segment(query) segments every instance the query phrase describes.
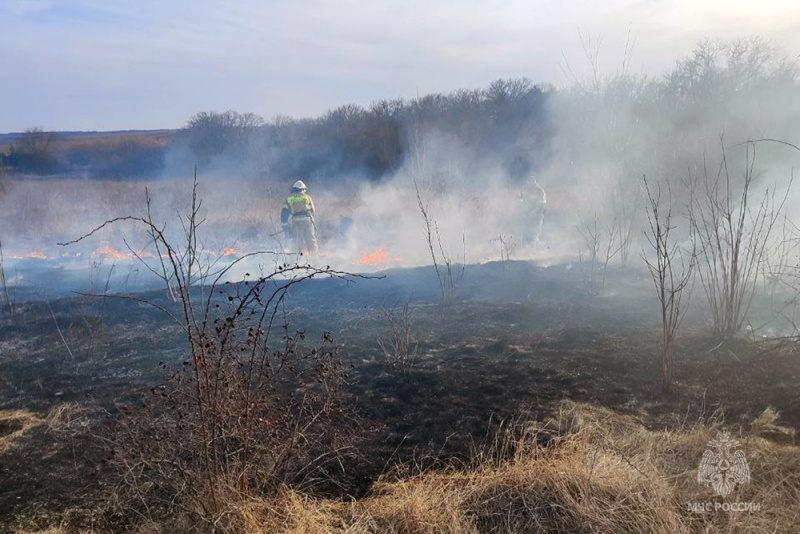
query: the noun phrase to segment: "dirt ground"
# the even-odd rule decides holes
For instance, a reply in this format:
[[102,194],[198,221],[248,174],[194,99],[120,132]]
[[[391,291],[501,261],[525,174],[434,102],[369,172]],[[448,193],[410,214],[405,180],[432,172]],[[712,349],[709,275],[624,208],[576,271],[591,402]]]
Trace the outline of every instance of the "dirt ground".
[[[363,457],[340,476],[340,491],[362,496],[376,478],[397,462],[432,466],[442,459],[466,458],[504,419],[526,417],[541,419],[550,416],[565,399],[606,407],[618,412],[642,415],[652,429],[676,427],[711,416],[724,417],[727,425],[745,425],[769,406],[780,412],[780,424],[800,430],[800,359],[794,344],[764,337],[767,328],[748,332],[737,340],[722,342],[710,334],[703,310],[703,294],[696,290],[676,351],[676,389],[671,395],[660,390],[658,303],[646,273],[617,268],[609,271],[604,286],[588,286],[585,272],[577,264],[541,268],[524,261],[468,266],[455,303],[442,304],[433,268],[387,271],[381,277],[349,283],[335,279],[306,282],[290,291],[287,310],[292,327],[305,330],[310,340],[331,332],[343,359],[353,367],[346,388],[370,432],[362,448]],[[91,508],[102,500],[104,488],[104,444],[98,437],[107,421],[115,417],[122,402],[137,402],[145,391],[183,364],[187,353],[182,332],[160,311],[130,300],[66,299],[25,304],[14,317],[0,319],[0,411],[20,415],[0,421],[0,436],[11,444],[0,451],[0,524],[9,529],[50,525],[58,518],[85,524],[92,522]],[[385,313],[409,304],[416,358],[408,371],[387,364],[378,340],[391,340]],[[754,304],[751,324],[770,323],[774,300],[763,297]],[[172,305],[162,291],[139,296],[167,307]],[[25,416],[39,423],[23,425]],[[67,413],[92,415],[68,418]]]

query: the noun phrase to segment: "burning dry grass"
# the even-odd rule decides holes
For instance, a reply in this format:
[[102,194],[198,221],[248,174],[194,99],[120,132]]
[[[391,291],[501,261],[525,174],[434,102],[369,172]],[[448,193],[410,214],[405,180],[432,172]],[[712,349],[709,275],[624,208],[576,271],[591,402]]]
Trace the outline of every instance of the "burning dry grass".
[[287,490],[273,501],[253,501],[235,509],[236,531],[318,534],[365,534],[369,533],[438,534],[572,532],[649,532],[653,533],[794,532],[800,517],[800,449],[792,445],[776,444],[749,432],[739,438],[750,463],[752,481],[728,497],[729,502],[759,502],[759,511],[689,513],[688,503],[723,502],[712,490],[697,483],[697,467],[705,449],[721,428],[716,424],[699,425],[675,431],[650,431],[636,419],[585,405],[565,404],[561,414],[547,423],[526,430],[523,438],[515,443],[516,452],[511,459],[498,460],[492,455],[473,469],[423,473],[416,476],[377,483],[371,496],[360,501],[339,502],[318,500]]
[[376,250],[370,253],[367,252],[363,252],[361,258],[355,262],[358,265],[373,266],[382,268],[386,268],[399,262],[399,258],[393,257],[388,249],[384,246],[379,246]]
[[[186,192],[191,190],[191,182],[187,179],[144,181],[100,180],[55,177],[51,178],[18,178],[9,180],[4,194],[0,195],[0,226],[8,235],[4,241],[8,259],[51,259],[66,257],[114,261],[134,260],[120,237],[127,236],[137,253],[153,253],[152,248],[142,251],[141,247],[151,244],[148,239],[140,239],[135,226],[123,223],[117,226],[118,234],[108,242],[93,242],[89,248],[67,250],[54,246],[58,242],[67,241],[104,221],[123,215],[141,215],[144,208],[146,187],[151,194],[153,214],[157,220],[167,219],[177,212],[186,213]],[[280,231],[279,217],[282,204],[288,193],[288,184],[251,182],[227,177],[205,177],[199,191],[203,199],[203,216],[208,248],[231,256],[277,246],[273,236]],[[347,188],[344,192],[314,191],[313,195],[320,207],[320,227],[336,228],[340,217],[352,215],[356,192]],[[386,255],[387,265],[394,260]],[[226,187],[218,186],[222,179]]]

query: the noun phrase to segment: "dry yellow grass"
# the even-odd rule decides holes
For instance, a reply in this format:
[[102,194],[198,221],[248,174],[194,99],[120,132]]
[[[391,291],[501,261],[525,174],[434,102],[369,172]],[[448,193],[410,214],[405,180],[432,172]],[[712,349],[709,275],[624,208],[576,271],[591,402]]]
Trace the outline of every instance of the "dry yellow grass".
[[[488,461],[476,469],[426,473],[411,478],[379,482],[371,496],[360,501],[338,502],[318,500],[286,490],[277,499],[246,502],[232,509],[230,526],[234,531],[295,534],[443,534],[584,532],[716,533],[751,532],[796,532],[800,519],[800,449],[792,445],[775,443],[749,433],[738,437],[750,463],[752,481],[727,497],[729,502],[759,502],[759,511],[694,513],[687,510],[690,502],[724,502],[711,489],[697,483],[697,467],[704,451],[720,429],[714,425],[699,425],[675,431],[651,431],[636,419],[586,405],[564,404],[562,414],[547,423],[531,429],[518,445],[515,458],[504,461]],[[550,443],[546,446],[533,444],[545,436]]]
[[0,410],[0,453],[6,452],[15,447],[17,442],[21,438],[31,430],[43,424],[44,420],[39,418],[36,414],[27,410]]
[[24,409],[0,410],[0,453],[8,452],[18,444],[19,440],[32,430],[42,425],[46,425],[50,429],[59,429],[71,426],[78,419],[82,410],[77,403],[62,403],[53,407],[43,416]]
[[32,531],[28,530],[19,530],[14,533],[17,534],[80,534],[95,534],[95,531],[89,530],[84,530],[72,531],[59,527],[54,527],[43,530]]
[[[670,431],[648,430],[637,417],[621,415],[589,405],[565,403],[559,415],[542,424],[528,426],[513,443],[502,442],[478,459],[474,467],[386,478],[375,485],[371,495],[361,500],[338,501],[315,498],[287,489],[270,498],[244,500],[227,491],[229,505],[215,526],[215,531],[236,534],[373,534],[604,533],[608,532],[685,533],[795,533],[800,522],[800,449],[792,444],[769,441],[758,434],[764,425],[777,426],[778,413],[767,413],[755,421],[751,432],[734,432],[750,464],[751,480],[727,497],[727,502],[753,502],[761,505],[758,511],[689,512],[689,503],[726,502],[697,481],[697,470],[704,451],[722,428],[716,424],[701,424]],[[139,534],[194,532],[198,527],[182,517],[171,517],[168,523],[142,522],[133,532]],[[50,419],[63,419],[69,410],[51,412]],[[61,534],[58,529],[37,534]],[[514,449],[512,457],[500,453]]]

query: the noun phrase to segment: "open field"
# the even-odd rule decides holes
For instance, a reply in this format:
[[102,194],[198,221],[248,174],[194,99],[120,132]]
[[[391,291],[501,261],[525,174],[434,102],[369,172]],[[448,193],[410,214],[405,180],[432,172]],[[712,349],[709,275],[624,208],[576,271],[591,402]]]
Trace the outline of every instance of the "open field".
[[[703,43],[658,77],[628,73],[628,44],[620,73],[599,76],[596,43],[579,36],[594,77],[562,88],[521,78],[499,79],[485,87],[336,107],[315,118],[266,120],[250,112],[197,112],[179,130],[54,134],[38,128],[0,136],[0,276],[0,533],[109,533],[500,534],[597,532],[791,533],[800,526],[800,358],[800,230],[795,176],[800,72],[793,59],[759,38]],[[282,210],[290,189],[313,196],[290,215]],[[321,252],[292,233],[310,232],[309,213]]]
[[0,3],[0,74],[4,98],[0,140],[0,534],[795,534],[800,532],[800,343],[800,38],[800,3],[784,2],[390,2],[136,2],[11,0]]
[[[613,531],[630,520],[629,531],[675,532],[728,531],[788,532],[797,517],[800,450],[792,444],[800,422],[800,362],[793,345],[754,335],[725,342],[708,335],[700,307],[691,311],[676,351],[676,389],[668,396],[659,390],[659,319],[646,273],[614,268],[609,275],[607,295],[588,296],[580,270],[563,264],[543,269],[525,261],[469,266],[456,303],[441,304],[432,268],[388,271],[384,277],[348,283],[336,279],[309,281],[291,290],[287,300],[287,320],[311,341],[330,331],[343,361],[351,367],[344,390],[364,432],[357,454],[328,472],[329,482],[316,488],[312,497],[290,491],[241,511],[250,531],[335,532],[492,532]],[[7,532],[59,526],[67,530],[109,527],[101,512],[113,490],[104,428],[118,418],[126,403],[137,403],[186,360],[185,336],[160,311],[131,300],[74,298],[22,305],[15,319],[5,318],[0,326],[0,407],[4,413],[0,459],[0,522]],[[713,491],[696,483],[696,470],[706,442],[722,427],[745,437],[745,452],[758,458],[751,466],[754,485],[737,494],[743,502],[757,497],[773,507],[758,514],[695,516],[685,510],[686,499],[714,500]],[[387,361],[378,341],[391,339],[385,312],[408,303],[416,360],[404,369]],[[508,431],[545,423],[555,416],[563,427],[541,427],[525,439],[559,443],[540,452],[519,445],[497,450]],[[620,499],[635,499],[622,516],[592,512]],[[777,457],[787,469],[772,489],[763,487],[767,469],[779,469]],[[175,305],[162,292],[139,295],[168,309]],[[770,319],[769,301],[756,302],[754,317]],[[357,498],[352,504],[338,500],[347,495]],[[587,485],[576,494],[569,484]]]

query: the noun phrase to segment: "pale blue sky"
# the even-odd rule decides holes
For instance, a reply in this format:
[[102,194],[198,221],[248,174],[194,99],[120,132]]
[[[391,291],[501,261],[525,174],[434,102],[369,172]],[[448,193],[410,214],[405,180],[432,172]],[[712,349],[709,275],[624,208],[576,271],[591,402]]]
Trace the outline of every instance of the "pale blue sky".
[[535,81],[564,85],[569,81],[562,71],[565,55],[578,76],[587,72],[578,32],[601,39],[600,60],[603,73],[619,71],[629,27],[635,44],[631,65],[633,71],[654,74],[667,70],[700,39],[760,35],[782,47],[790,57],[800,55],[800,2],[793,0],[738,1],[704,0],[587,0],[389,1],[155,0],[0,0],[0,132],[17,131],[35,125],[50,129],[94,130],[179,127],[197,111],[234,109],[254,112],[268,118],[275,115],[312,116],[346,102],[367,104],[376,99],[483,86],[498,77],[527,76]]

